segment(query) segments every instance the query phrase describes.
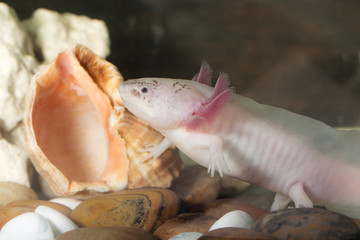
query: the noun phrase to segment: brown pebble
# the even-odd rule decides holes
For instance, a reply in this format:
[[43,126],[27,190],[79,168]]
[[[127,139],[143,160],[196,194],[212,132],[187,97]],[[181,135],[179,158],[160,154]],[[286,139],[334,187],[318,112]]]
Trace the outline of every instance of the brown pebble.
[[24,185],[12,182],[0,182],[0,209],[4,207],[8,204],[14,201],[21,200],[37,200],[37,196],[34,190]]
[[268,212],[264,210],[254,206],[248,203],[235,198],[222,198],[224,199],[219,199],[207,205],[204,211],[206,215],[214,216],[219,218],[223,216],[225,214],[231,211],[236,210],[242,210],[248,213],[254,220],[255,221],[262,216]]
[[222,185],[220,193],[221,196],[226,197],[233,197],[238,195],[242,193],[246,190],[252,185],[250,184],[240,180],[237,178],[232,177],[228,175],[224,175],[222,179]]
[[183,211],[183,206],[181,201],[177,195],[171,190],[160,188],[143,188],[137,189],[125,190],[88,199],[79,204],[73,211],[71,215],[71,219],[81,226],[88,227],[109,227],[126,226],[135,227],[152,232],[162,223],[166,220],[174,217],[179,213]]
[[0,210],[0,229],[2,228],[4,224],[8,222],[8,221],[21,214],[28,212],[34,212],[37,207],[40,206],[46,206],[54,209],[60,212],[66,216],[69,217],[71,213],[71,209],[61,204],[53,202],[42,200],[18,200],[20,201],[15,201],[7,205],[7,206]]
[[92,227],[90,228],[81,228],[69,231],[58,236],[55,240],[131,240],[154,240],[157,239],[148,232],[137,228],[127,227],[100,227],[96,228]]
[[214,201],[218,197],[221,187],[221,180],[220,176],[216,173],[213,178],[208,174],[207,169],[199,165],[191,165],[185,167],[180,173],[179,177],[174,180],[170,188],[172,190],[178,194],[178,196],[185,200],[186,203],[190,206],[201,204],[205,204]]
[[165,223],[158,227],[154,233],[154,235],[161,239],[167,239],[183,232],[195,232],[206,233],[212,225],[218,219],[217,217],[205,215],[204,213],[183,213],[172,219],[167,220]]
[[251,240],[276,240],[276,238],[264,233],[258,232],[252,230],[241,228],[235,228],[232,227],[228,228],[222,228],[211,231],[206,233],[197,240]]
[[319,239],[330,239],[334,240],[339,239],[360,239],[360,231],[356,223],[350,218],[341,214],[324,209],[318,208],[290,208],[272,212],[265,215],[259,219],[254,224],[254,229],[261,232],[268,234],[280,239],[296,240]]
[[357,219],[353,218],[353,220],[357,225],[359,228],[360,230],[360,219]]

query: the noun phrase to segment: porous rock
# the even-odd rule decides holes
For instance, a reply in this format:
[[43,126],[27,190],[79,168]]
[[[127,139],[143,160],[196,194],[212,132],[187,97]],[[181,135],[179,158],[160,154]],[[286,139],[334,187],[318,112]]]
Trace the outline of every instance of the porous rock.
[[24,185],[28,187],[30,186],[29,171],[29,162],[26,154],[24,150],[19,147],[12,144],[8,142],[0,136],[0,181],[5,182],[12,182]]
[[0,80],[0,123],[2,131],[10,131],[18,125],[18,123],[22,121],[24,106],[24,102],[31,78],[33,74],[33,70],[37,67],[38,63],[33,56],[33,51],[31,39],[22,26],[14,10],[4,3],[0,3],[0,56]]
[[92,19],[86,16],[82,16],[69,13],[65,13],[61,14],[55,11],[40,8],[33,12],[32,17],[22,22],[23,23],[28,32],[33,36],[35,43],[40,50],[45,64],[54,60],[58,53],[64,50],[74,43],[82,44],[90,49],[96,54],[102,57],[106,57],[110,52],[110,40],[108,31],[104,21],[96,19]]

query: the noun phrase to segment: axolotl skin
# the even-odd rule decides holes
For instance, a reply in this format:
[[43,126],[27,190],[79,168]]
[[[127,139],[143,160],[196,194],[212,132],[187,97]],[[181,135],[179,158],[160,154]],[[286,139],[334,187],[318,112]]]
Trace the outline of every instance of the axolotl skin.
[[128,80],[120,84],[119,91],[125,107],[136,116],[149,124],[166,138],[159,144],[150,146],[146,160],[155,159],[165,151],[171,144],[175,144],[182,152],[214,174],[216,169],[222,177],[223,173],[250,183],[261,186],[277,193],[270,210],[285,209],[292,199],[296,207],[313,207],[313,205],[320,205],[355,218],[360,218],[360,132],[353,130],[337,130],[319,121],[278,108],[260,104],[237,94],[229,87],[229,80],[227,74],[221,73],[214,88],[210,87],[211,75],[211,67],[204,61],[198,74],[191,80],[160,78],[144,78]]

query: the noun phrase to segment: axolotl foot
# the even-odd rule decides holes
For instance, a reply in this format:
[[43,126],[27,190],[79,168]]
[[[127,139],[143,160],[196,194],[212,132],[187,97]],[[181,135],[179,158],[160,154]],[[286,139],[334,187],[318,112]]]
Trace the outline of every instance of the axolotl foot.
[[223,177],[223,173],[229,171],[229,169],[223,156],[223,143],[222,139],[214,135],[206,135],[207,141],[206,141],[208,145],[207,146],[209,149],[209,156],[208,171],[211,175],[213,178],[216,169],[221,177]]
[[159,158],[161,154],[162,154],[171,146],[171,142],[168,139],[164,138],[161,143],[157,144],[151,144],[144,146],[145,147],[137,152],[142,153],[148,153],[147,155],[140,160],[140,162],[144,162],[150,160],[151,160],[151,164],[158,158]]
[[223,177],[223,172],[225,172],[229,171],[229,169],[226,163],[226,162],[223,157],[222,154],[215,155],[215,156],[210,154],[209,164],[208,169],[208,174],[211,174],[212,177],[214,177],[215,170],[217,169],[218,172],[221,177]]
[[304,191],[303,184],[299,182],[295,182],[290,188],[289,192],[289,196],[280,193],[276,193],[275,198],[274,196],[274,201],[271,207],[271,211],[273,211],[281,209],[286,208],[291,201],[292,200],[293,200],[296,208],[310,208],[314,207],[312,202]]

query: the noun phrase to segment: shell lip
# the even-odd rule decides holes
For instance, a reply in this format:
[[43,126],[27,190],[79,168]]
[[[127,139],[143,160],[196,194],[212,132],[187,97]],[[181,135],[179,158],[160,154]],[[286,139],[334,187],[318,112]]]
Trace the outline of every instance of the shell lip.
[[[57,195],[67,195],[82,191],[93,190],[101,192],[126,188],[128,181],[128,161],[124,141],[108,123],[112,112],[112,106],[108,96],[91,77],[86,64],[81,64],[79,60],[86,60],[90,63],[102,60],[85,48],[78,45],[73,45],[64,52],[59,54],[55,61],[45,68],[43,68],[34,76],[27,104],[27,108],[24,119],[26,135],[26,145],[27,151],[36,169],[44,178]],[[97,78],[96,81],[104,81],[104,79]],[[81,59],[77,58],[83,54],[86,54]],[[102,67],[106,66],[106,62],[102,62]]]

